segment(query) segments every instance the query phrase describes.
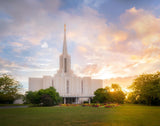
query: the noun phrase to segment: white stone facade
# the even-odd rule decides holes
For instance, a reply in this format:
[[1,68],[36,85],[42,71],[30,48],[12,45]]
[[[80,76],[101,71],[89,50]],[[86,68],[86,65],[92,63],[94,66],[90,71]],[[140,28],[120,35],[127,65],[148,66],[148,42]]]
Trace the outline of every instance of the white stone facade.
[[50,87],[54,87],[60,95],[61,96],[63,97],[63,102],[66,103],[82,103],[83,101],[90,100],[94,95],[94,91],[98,89],[99,88],[103,88],[103,80],[97,79],[91,79],[91,77],[82,77],[84,78],[78,77],[76,76],[71,69],[71,58],[67,51],[66,34],[66,26],[64,26],[64,37],[63,48],[63,52],[60,56],[59,69],[54,77],[50,76],[43,76],[43,78],[36,78],[30,77],[29,80],[29,91],[36,91],[41,89],[45,89]]

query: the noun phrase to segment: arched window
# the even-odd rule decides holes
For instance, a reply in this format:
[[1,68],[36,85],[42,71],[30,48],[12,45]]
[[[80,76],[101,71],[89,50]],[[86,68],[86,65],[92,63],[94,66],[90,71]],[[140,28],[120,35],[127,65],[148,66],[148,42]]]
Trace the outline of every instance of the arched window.
[[69,81],[67,79],[67,94],[69,94]]
[[83,80],[81,80],[81,94],[83,94]]

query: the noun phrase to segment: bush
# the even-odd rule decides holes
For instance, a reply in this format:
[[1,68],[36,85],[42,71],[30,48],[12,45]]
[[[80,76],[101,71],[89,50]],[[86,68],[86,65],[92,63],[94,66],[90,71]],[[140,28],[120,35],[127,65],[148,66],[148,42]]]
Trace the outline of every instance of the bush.
[[58,91],[57,93],[56,90],[56,89],[52,87],[46,89],[42,89],[38,91],[33,92],[31,91],[27,92],[25,96],[25,103],[29,103],[37,105],[41,105],[40,104],[44,106],[49,106],[56,105],[60,103],[61,103],[62,99],[59,95]]
[[85,104],[86,103],[90,103],[87,101],[82,102]]
[[41,102],[43,106],[52,106],[53,104],[53,100],[50,95],[46,94],[43,94],[41,97]]
[[96,103],[104,103],[108,101],[110,97],[109,98],[109,94],[107,90],[102,88],[97,89],[94,93],[95,96],[93,98],[93,102]]

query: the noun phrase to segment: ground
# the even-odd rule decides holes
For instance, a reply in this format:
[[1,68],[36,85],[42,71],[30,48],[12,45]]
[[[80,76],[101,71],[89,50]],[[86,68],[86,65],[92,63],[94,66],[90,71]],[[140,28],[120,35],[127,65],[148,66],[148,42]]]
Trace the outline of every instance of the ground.
[[159,126],[160,122],[160,107],[154,106],[132,105],[121,105],[121,106],[114,108],[102,108],[75,106],[70,106],[58,107],[60,106],[52,107],[38,107],[20,108],[0,109],[0,122],[1,126],[80,126],[78,125],[87,126]]

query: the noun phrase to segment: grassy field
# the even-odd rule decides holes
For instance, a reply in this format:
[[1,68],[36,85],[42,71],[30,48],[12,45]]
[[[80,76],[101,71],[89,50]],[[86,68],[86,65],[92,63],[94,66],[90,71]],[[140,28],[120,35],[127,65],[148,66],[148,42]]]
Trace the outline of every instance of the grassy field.
[[20,108],[4,109],[0,109],[0,126],[76,126],[80,125],[85,126],[159,126],[160,124],[160,107],[151,106],[133,105],[121,105],[121,106],[114,108],[106,108],[84,107],[79,106],[75,107],[73,106],[67,107],[38,107]]

